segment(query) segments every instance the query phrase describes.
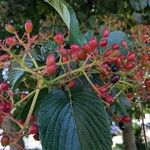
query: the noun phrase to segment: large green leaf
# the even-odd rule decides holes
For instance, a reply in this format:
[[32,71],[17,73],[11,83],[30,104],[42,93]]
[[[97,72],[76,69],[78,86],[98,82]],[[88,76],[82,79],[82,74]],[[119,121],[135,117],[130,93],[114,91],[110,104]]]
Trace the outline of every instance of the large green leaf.
[[51,91],[48,95],[43,98],[40,108],[38,117],[38,121],[40,129],[40,136],[42,144],[44,150],[111,150],[111,140],[110,129],[106,112],[105,108],[101,100],[97,96],[97,95],[90,90],[81,88],[73,91],[71,95],[71,100],[67,93],[61,90],[55,90]]
[[61,17],[69,30],[71,35],[70,34],[71,41],[76,43],[78,44],[82,44],[87,41],[84,39],[82,39],[82,35],[80,31],[78,20],[77,21],[76,15],[72,8],[69,4],[62,0],[45,0],[45,2],[47,2],[52,6],[53,6],[58,13]]

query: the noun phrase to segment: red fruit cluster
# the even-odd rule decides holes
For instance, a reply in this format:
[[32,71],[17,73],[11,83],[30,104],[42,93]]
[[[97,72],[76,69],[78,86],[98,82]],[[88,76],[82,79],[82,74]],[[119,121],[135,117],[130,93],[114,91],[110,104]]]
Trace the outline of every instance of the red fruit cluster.
[[54,74],[57,70],[56,59],[54,55],[52,54],[51,54],[47,57],[46,62],[46,66],[44,70],[44,74],[46,75],[50,75]]

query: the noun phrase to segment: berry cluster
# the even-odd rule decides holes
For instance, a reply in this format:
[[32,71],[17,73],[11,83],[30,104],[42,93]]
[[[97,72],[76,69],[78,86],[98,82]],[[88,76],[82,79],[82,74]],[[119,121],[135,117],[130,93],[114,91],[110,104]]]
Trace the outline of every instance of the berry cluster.
[[[33,134],[35,139],[39,140],[38,126],[35,119],[32,119],[35,104],[40,91],[45,88],[58,87],[70,91],[70,89],[77,87],[81,76],[84,77],[92,88],[108,108],[116,104],[119,95],[122,94],[130,100],[134,100],[134,98],[139,97],[146,100],[150,100],[150,79],[148,75],[149,73],[150,56],[147,50],[137,54],[134,48],[131,52],[129,45],[124,38],[120,43],[115,43],[112,45],[108,44],[109,31],[106,27],[102,32],[102,39],[98,40],[96,36],[91,37],[89,41],[80,45],[76,43],[69,43],[61,33],[56,34],[53,39],[57,46],[55,53],[51,53],[46,56],[44,65],[32,56],[32,51],[37,43],[47,39],[42,35],[31,36],[33,28],[32,22],[28,20],[25,24],[25,32],[22,38],[20,38],[14,26],[10,24],[5,25],[6,30],[14,35],[0,41],[0,47],[4,54],[0,56],[0,63],[9,65],[11,65],[12,60],[18,63],[22,69],[19,70],[26,72],[26,76],[19,82],[24,83],[27,77],[30,76],[36,84],[32,88],[25,83],[24,85],[27,91],[12,92],[7,82],[0,83],[0,123],[2,123],[4,118],[7,117],[16,123],[21,129],[17,135],[20,137],[27,134]],[[13,113],[20,105],[25,103],[34,93],[33,102],[30,108],[30,110],[25,120],[18,120],[13,117]],[[122,129],[124,123],[131,123],[131,118],[127,115],[123,115],[117,112],[112,115],[114,120],[117,121]],[[11,143],[16,143],[15,138],[10,135],[10,133],[4,133],[1,142],[4,147]],[[101,84],[93,83],[92,78],[94,74],[98,75]],[[22,48],[17,54],[13,52],[13,48],[18,44]],[[26,57],[30,58],[32,62],[32,67],[28,66],[25,61]],[[19,94],[19,101],[15,104],[13,100],[17,94]],[[126,50],[128,54],[122,54],[121,51],[122,48]],[[72,67],[71,63],[76,64]],[[100,51],[105,48],[104,52]]]

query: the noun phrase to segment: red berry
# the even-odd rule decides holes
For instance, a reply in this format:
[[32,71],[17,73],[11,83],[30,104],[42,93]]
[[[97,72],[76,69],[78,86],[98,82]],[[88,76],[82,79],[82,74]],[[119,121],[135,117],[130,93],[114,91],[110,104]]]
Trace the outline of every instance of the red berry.
[[2,82],[0,85],[0,90],[3,91],[7,91],[9,88],[9,84],[6,82]]
[[102,35],[104,36],[102,37],[108,37],[109,36],[109,32],[108,28],[105,28],[103,31]]
[[83,51],[86,53],[90,53],[92,50],[90,45],[88,44],[84,44],[82,47]]
[[126,63],[124,66],[125,71],[126,70],[130,70],[134,68],[134,65],[131,63]]
[[15,37],[8,37],[6,40],[6,44],[10,46],[15,46],[17,43],[17,41]]
[[122,39],[121,44],[124,48],[127,48],[128,46],[127,42],[124,40],[123,41]]
[[69,82],[68,82],[67,86],[70,88],[74,88],[76,84],[76,82],[77,81],[73,80]]
[[84,53],[84,52],[81,48],[77,53],[77,58],[81,60],[82,60],[86,59],[87,55],[88,54]]
[[125,123],[127,123],[131,122],[131,118],[129,116],[125,116],[121,118],[121,121]]
[[120,67],[122,63],[122,59],[119,57],[118,57],[115,62],[116,66]]
[[70,47],[72,53],[75,53],[79,51],[80,49],[80,47],[76,44],[72,44]]
[[127,56],[127,60],[130,61],[134,61],[136,57],[135,53],[133,52],[129,52]]
[[54,37],[54,41],[59,45],[65,44],[64,43],[64,37],[61,33],[57,33]]
[[29,134],[36,134],[37,133],[39,128],[37,124],[35,123],[34,123],[30,126],[29,130]]
[[112,54],[114,50],[105,50],[104,55],[104,57],[107,57]]
[[100,94],[103,94],[107,92],[107,91],[106,87],[102,86],[103,87],[99,87],[98,90]]
[[57,68],[56,64],[51,64],[53,65],[46,66],[44,72],[46,75],[50,75],[54,74],[57,70]]
[[119,45],[117,44],[113,44],[112,47],[112,49],[117,50],[115,49],[119,49]]
[[51,54],[47,57],[46,62],[47,65],[55,64],[56,61],[55,56],[56,55]]
[[2,62],[10,60],[10,58],[11,58],[9,54],[4,54],[0,56],[0,61],[4,61]]
[[64,48],[60,48],[58,49],[61,55],[64,56],[68,55],[68,50]]
[[9,113],[11,111],[12,107],[11,103],[9,102],[5,102],[3,105],[3,110],[5,113]]
[[63,63],[68,62],[68,58],[64,56],[63,58],[62,56],[62,62],[65,62]]
[[97,39],[96,38],[92,38],[89,42],[89,46],[90,46],[92,50],[96,49],[97,45]]
[[113,104],[114,103],[114,99],[111,95],[107,95],[105,99],[106,102],[110,104]]
[[25,30],[27,33],[31,33],[33,29],[33,25],[31,21],[32,20],[27,20],[25,24]]
[[10,137],[7,135],[3,135],[1,139],[1,145],[5,147],[6,146],[10,144]]
[[99,42],[99,46],[104,47],[108,44],[107,40],[103,40]]

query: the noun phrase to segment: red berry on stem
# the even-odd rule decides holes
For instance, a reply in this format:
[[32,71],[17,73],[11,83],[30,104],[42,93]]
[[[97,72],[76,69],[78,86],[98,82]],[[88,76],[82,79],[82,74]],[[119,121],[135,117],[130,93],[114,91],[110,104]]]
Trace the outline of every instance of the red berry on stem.
[[134,61],[136,57],[135,53],[133,52],[129,52],[127,56],[127,60],[130,61]]
[[54,54],[51,54],[47,57],[46,62],[47,65],[55,64],[56,60],[55,55]]
[[10,60],[10,58],[11,58],[9,54],[4,54],[0,56],[0,61],[4,61],[2,62]]
[[100,87],[99,86],[98,90],[100,94],[103,94],[107,92],[107,88],[104,86]]
[[50,75],[54,74],[57,70],[57,68],[56,64],[51,64],[53,65],[46,66],[44,71],[45,75]]
[[105,28],[102,33],[103,38],[104,37],[108,37],[109,36],[109,32],[108,28]]
[[108,51],[107,49],[104,53],[104,57],[107,57],[112,54],[114,50],[109,49]]
[[67,85],[69,88],[74,88],[76,85],[76,81],[74,80],[70,81],[69,81]]
[[58,50],[62,56],[67,56],[68,54],[68,50],[64,48],[59,48]]
[[89,42],[89,46],[90,46],[92,50],[96,49],[97,45],[97,39],[96,38],[92,38]]
[[134,65],[132,63],[128,63],[128,61],[124,66],[125,71],[126,70],[130,70],[134,68]]
[[121,118],[121,121],[125,123],[127,123],[131,122],[131,118],[129,116],[125,116]]
[[2,146],[6,146],[10,144],[10,137],[7,135],[3,135],[1,139],[1,144]]
[[103,40],[99,42],[99,46],[104,47],[108,44],[107,40]]
[[128,45],[126,41],[124,39],[123,41],[122,39],[121,44],[124,48],[128,48]]
[[75,53],[79,51],[80,49],[80,47],[76,44],[72,44],[70,47],[72,53]]
[[8,113],[10,112],[12,108],[12,104],[9,102],[5,102],[3,105],[3,112]]
[[65,62],[63,63],[68,62],[68,58],[64,56],[63,58],[62,56],[62,62]]
[[106,102],[110,104],[110,105],[114,103],[114,99],[113,96],[109,95],[107,95],[105,99]]
[[9,88],[9,84],[6,82],[2,82],[0,85],[0,91],[7,91]]
[[117,50],[115,49],[119,49],[119,45],[117,44],[113,44],[112,47],[112,49]]
[[64,43],[64,37],[61,33],[57,33],[54,37],[54,41],[59,45],[65,44]]
[[33,25],[31,21],[32,20],[27,20],[25,24],[25,30],[27,33],[31,33],[33,29]]
[[83,51],[86,53],[90,53],[92,50],[91,46],[88,44],[84,44],[82,47]]
[[30,126],[29,130],[29,134],[36,134],[37,133],[39,128],[37,124],[35,123],[34,123]]
[[10,46],[15,46],[17,43],[17,41],[15,37],[10,37],[6,38],[6,44]]

